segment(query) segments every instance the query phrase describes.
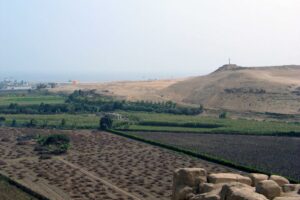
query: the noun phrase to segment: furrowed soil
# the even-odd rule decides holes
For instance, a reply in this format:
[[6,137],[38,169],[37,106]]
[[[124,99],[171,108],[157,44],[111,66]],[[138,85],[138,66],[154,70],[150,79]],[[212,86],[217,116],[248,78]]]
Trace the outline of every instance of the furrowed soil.
[[271,173],[284,175],[297,180],[300,181],[300,159],[299,155],[300,149],[300,137],[286,137],[264,136],[229,135],[217,134],[180,133],[154,132],[128,132],[128,134],[132,134],[136,136],[163,143],[185,149],[191,150],[198,153],[204,153],[231,161],[238,164],[254,167]]
[[[183,167],[200,167],[204,168],[209,172],[231,172],[235,170],[229,168],[202,160],[193,158],[170,151],[104,132],[83,130],[79,131],[46,130],[44,129],[26,129],[0,128],[0,172],[16,181],[53,200],[70,200],[68,199],[81,200],[93,199],[106,200],[113,199],[117,200],[142,199],[151,200],[156,199],[165,200],[170,199],[172,183],[172,174],[175,169]],[[18,139],[39,134],[53,134],[56,133],[63,133],[69,135],[71,139],[71,147],[67,154],[59,156],[54,156],[50,159],[40,159],[34,149],[35,144],[34,140],[29,140],[21,142],[17,142]]]

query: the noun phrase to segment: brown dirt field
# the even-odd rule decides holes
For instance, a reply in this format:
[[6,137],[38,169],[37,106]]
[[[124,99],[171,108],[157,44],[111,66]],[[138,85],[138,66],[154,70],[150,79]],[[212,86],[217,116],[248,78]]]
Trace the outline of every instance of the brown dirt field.
[[8,183],[0,178],[0,199],[3,200],[37,200],[37,199],[24,192],[16,187]]
[[[48,197],[54,200],[65,200],[72,199],[76,200],[99,199],[116,199],[120,200],[125,199],[158,199],[165,200],[170,199],[172,182],[172,173],[174,169],[182,167],[202,167],[208,170],[208,172],[228,172],[234,170],[212,163],[202,160],[196,159],[167,150],[156,147],[104,132],[83,130],[79,131],[46,130],[38,129],[26,129],[0,128],[0,172],[21,183],[35,191]],[[33,150],[34,146],[34,142],[28,142],[22,145],[17,144],[16,139],[21,136],[41,134],[52,134],[55,133],[64,133],[69,135],[71,139],[71,148],[66,155],[58,156],[45,160],[41,160]]]

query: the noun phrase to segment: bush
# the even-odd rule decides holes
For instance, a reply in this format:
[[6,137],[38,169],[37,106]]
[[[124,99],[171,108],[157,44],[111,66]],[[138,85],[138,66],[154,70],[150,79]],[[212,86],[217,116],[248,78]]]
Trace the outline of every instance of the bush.
[[16,127],[17,126],[17,122],[16,119],[13,119],[11,123],[12,128],[13,127]]
[[112,127],[113,121],[110,117],[106,115],[107,116],[105,116],[100,119],[100,123],[99,125],[101,130],[111,129],[110,128]]
[[223,112],[219,114],[219,118],[222,119],[228,118],[227,117],[227,112]]
[[63,134],[52,134],[54,135],[43,136],[38,138],[38,144],[40,145],[35,148],[36,151],[40,151],[41,153],[54,154],[59,154],[66,153],[70,145],[70,139],[67,135]]
[[0,119],[0,126],[4,125],[6,118],[1,116]]
[[31,119],[29,123],[28,122],[27,127],[36,127],[37,125],[37,121],[35,119]]
[[66,125],[66,121],[67,120],[63,119],[61,121],[61,127],[64,127]]

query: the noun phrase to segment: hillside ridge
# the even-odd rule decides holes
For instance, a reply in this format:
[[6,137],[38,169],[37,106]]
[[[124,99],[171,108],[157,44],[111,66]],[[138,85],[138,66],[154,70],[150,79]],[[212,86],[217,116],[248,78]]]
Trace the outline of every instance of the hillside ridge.
[[233,64],[228,64],[220,67],[213,72],[207,75],[194,77],[175,83],[160,91],[160,94],[165,97],[179,102],[198,105],[201,104],[206,108],[232,110],[234,111],[247,112],[251,111],[256,112],[270,112],[288,114],[300,114],[300,65],[287,65],[273,66],[251,67],[244,67]]

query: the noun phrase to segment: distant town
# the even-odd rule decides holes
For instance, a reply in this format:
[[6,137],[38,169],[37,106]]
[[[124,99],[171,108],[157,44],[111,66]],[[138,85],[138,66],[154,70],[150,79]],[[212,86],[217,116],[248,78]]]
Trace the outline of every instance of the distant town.
[[77,84],[78,81],[71,80],[67,82],[63,83],[49,82],[42,82],[44,83],[38,82],[30,82],[23,80],[17,80],[10,78],[6,78],[2,80],[0,80],[0,91],[22,90],[30,90],[41,89],[54,88],[61,84]]

